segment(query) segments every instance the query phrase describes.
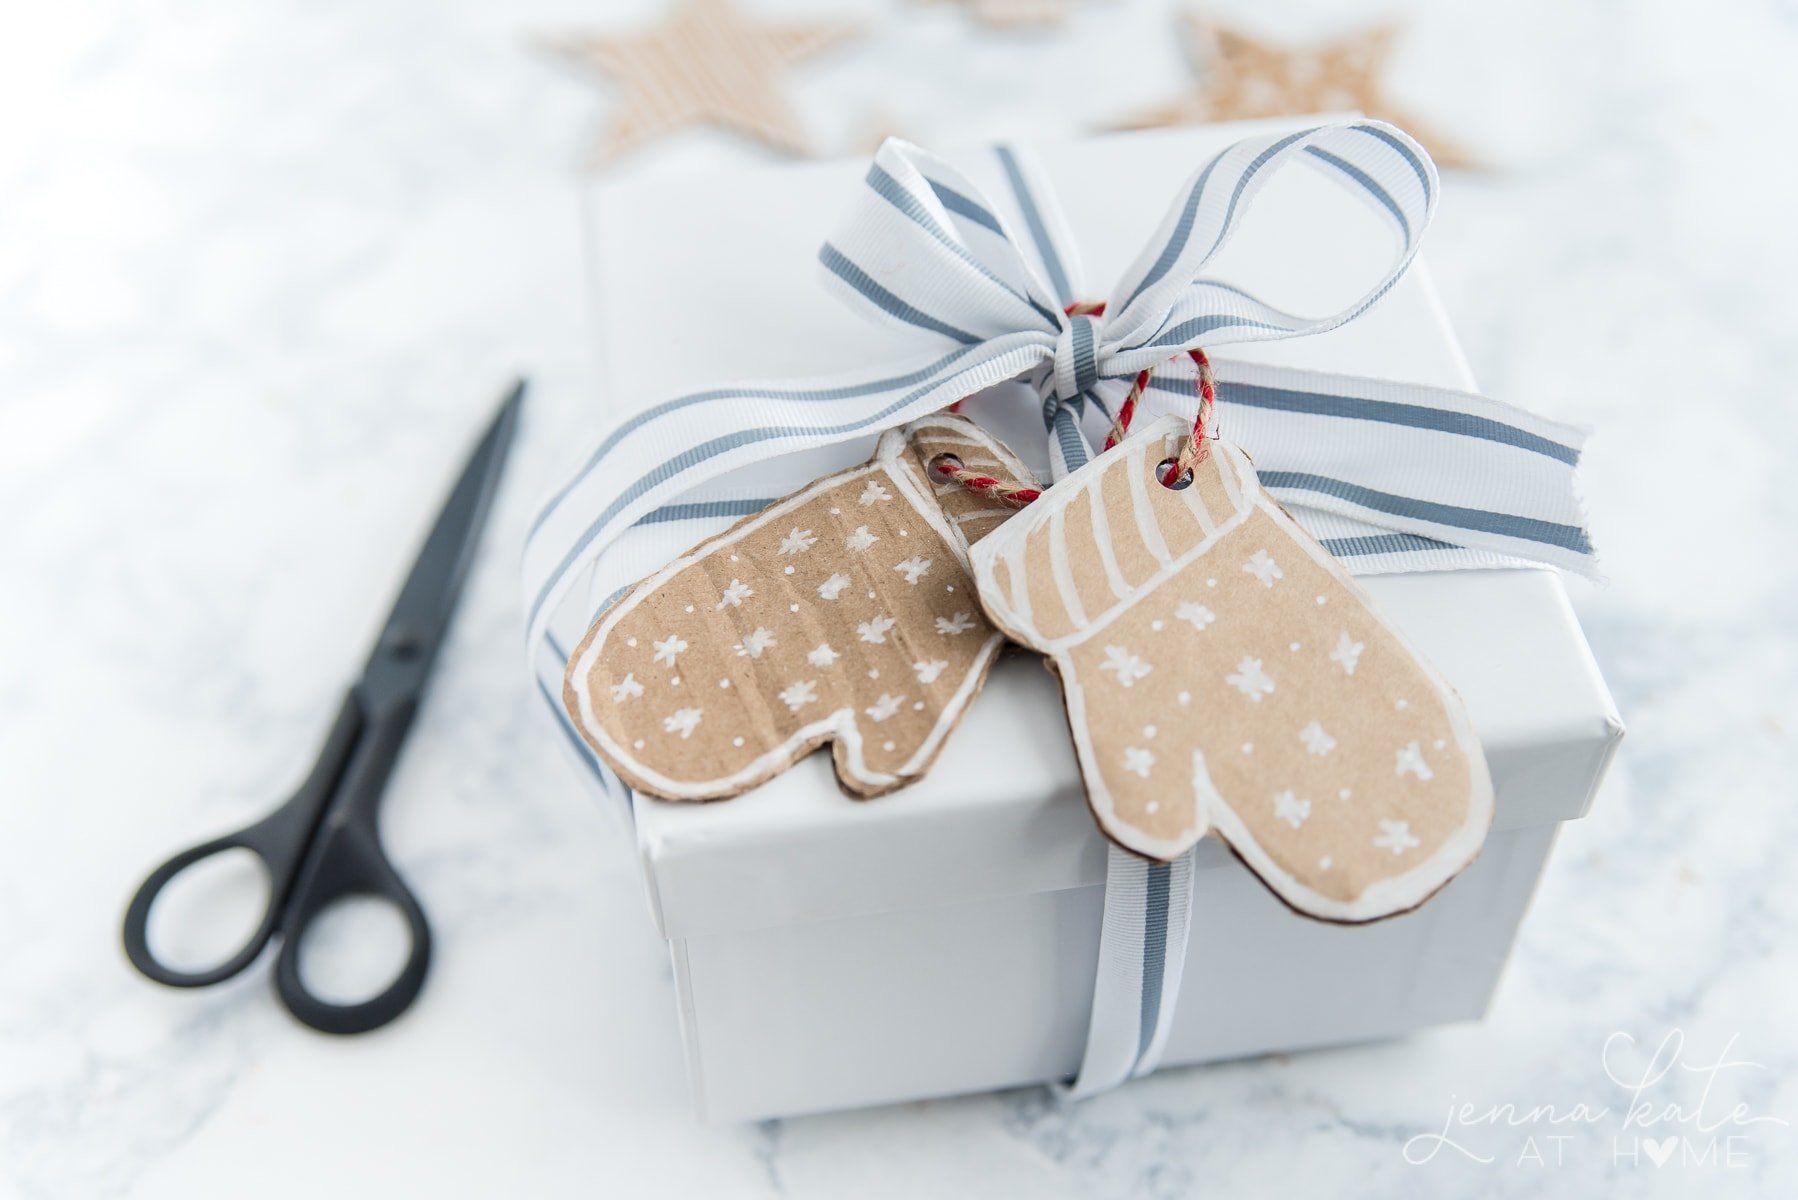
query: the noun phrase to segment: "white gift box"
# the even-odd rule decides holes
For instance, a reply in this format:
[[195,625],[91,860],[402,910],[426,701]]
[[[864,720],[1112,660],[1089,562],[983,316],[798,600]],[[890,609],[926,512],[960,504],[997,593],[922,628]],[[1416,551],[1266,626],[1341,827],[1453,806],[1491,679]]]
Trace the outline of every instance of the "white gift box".
[[[709,1118],[750,1119],[1067,1079],[1080,1065],[1103,914],[1106,847],[1086,808],[1055,682],[1032,655],[1001,660],[928,779],[877,801],[852,801],[837,788],[826,754],[731,802],[688,806],[634,796],[633,829],[656,923],[670,945],[692,1092]],[[1485,747],[1496,791],[1496,823],[1479,860],[1417,911],[1367,926],[1335,927],[1291,913],[1216,842],[1200,844],[1184,984],[1164,1066],[1390,1036],[1484,1014],[1560,822],[1583,816],[1623,729],[1555,573],[1522,568],[1363,577],[1382,614],[1462,693]],[[671,395],[732,380],[815,376],[899,358],[906,344],[847,309],[821,287],[815,259],[866,166],[859,161],[593,186],[589,212],[607,420],[616,421]],[[1096,299],[1129,262],[1192,167],[1261,124],[1127,135],[1035,148],[1064,210]],[[1298,312],[1335,309],[1380,272],[1386,249],[1324,182],[1290,170],[1267,190],[1225,260],[1224,275]],[[1366,316],[1329,334],[1228,350],[1232,358],[1470,389],[1471,377],[1420,263]],[[1044,438],[1035,395],[1011,384],[979,397],[968,409],[1040,467]],[[776,496],[867,455],[865,442],[767,464],[726,481],[751,496]],[[610,553],[644,575],[698,538],[699,531],[668,522],[630,532]],[[980,183],[992,178],[991,154],[978,150],[946,156]],[[1228,391],[1220,395],[1220,429],[1228,437]]]

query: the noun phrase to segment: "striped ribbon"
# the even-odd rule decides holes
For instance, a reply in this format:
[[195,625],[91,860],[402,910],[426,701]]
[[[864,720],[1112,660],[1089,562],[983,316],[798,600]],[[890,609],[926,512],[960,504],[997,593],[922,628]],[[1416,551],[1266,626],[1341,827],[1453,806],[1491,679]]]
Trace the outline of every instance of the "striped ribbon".
[[[995,151],[1009,194],[996,204],[947,163],[896,139],[882,145],[842,227],[819,251],[825,279],[850,305],[936,345],[926,353],[839,377],[734,384],[672,398],[635,415],[606,435],[543,507],[528,536],[524,557],[529,649],[540,689],[574,750],[608,792],[625,792],[588,752],[559,703],[568,652],[612,596],[683,549],[842,461],[840,448],[1004,382],[1023,381],[1040,397],[1053,479],[1090,456],[1089,424],[1110,425],[1110,407],[1140,370],[1157,370],[1150,392],[1191,414],[1191,380],[1175,368],[1194,347],[1211,351],[1229,436],[1255,459],[1262,482],[1323,545],[1358,574],[1538,563],[1591,574],[1594,559],[1572,483],[1584,433],[1479,395],[1385,381],[1253,365],[1214,356],[1221,345],[1323,333],[1357,317],[1396,284],[1413,259],[1438,197],[1436,169],[1418,144],[1390,125],[1360,118],[1296,132],[1249,137],[1219,153],[1187,179],[1154,235],[1114,288],[1102,314],[1068,315],[1081,293],[1077,260],[1053,198],[1024,156],[1004,146]],[[1395,234],[1387,267],[1352,304],[1325,316],[1297,317],[1206,273],[1272,175],[1293,162],[1315,167],[1374,212]],[[1153,1069],[1177,995],[1191,881],[1191,859],[1158,868],[1114,851],[1091,1038],[1076,1095]]]

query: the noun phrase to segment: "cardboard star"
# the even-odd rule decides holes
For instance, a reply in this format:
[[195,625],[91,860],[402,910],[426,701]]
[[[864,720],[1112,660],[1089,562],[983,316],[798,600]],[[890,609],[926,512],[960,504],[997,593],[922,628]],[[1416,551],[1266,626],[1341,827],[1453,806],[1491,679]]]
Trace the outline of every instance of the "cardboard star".
[[1380,25],[1301,49],[1275,45],[1191,13],[1183,14],[1189,51],[1199,76],[1185,92],[1122,123],[1122,128],[1143,128],[1338,111],[1355,111],[1396,124],[1422,141],[1440,166],[1470,167],[1475,163],[1459,146],[1389,99],[1382,79],[1400,29],[1395,25]]
[[854,35],[859,27],[845,22],[768,22],[752,20],[737,11],[729,0],[679,0],[663,24],[624,35],[568,35],[550,44],[558,52],[613,79],[619,88],[612,116],[591,160],[595,166],[610,162],[676,130],[695,124],[711,124],[732,130],[790,154],[805,155],[809,150],[802,123],[781,88],[782,77],[790,67]]

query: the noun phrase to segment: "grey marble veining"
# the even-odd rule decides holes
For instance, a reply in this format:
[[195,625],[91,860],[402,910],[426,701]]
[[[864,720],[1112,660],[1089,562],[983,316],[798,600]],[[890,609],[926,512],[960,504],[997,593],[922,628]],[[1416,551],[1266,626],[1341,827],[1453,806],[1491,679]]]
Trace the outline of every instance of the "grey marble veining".
[[[1491,393],[1597,427],[1583,481],[1610,581],[1575,598],[1632,734],[1592,815],[1566,828],[1489,1019],[1394,1043],[1172,1072],[1072,1108],[1035,1089],[733,1128],[697,1126],[687,1112],[669,968],[616,828],[578,786],[530,693],[519,653],[516,552],[535,497],[554,480],[593,400],[577,173],[606,96],[530,50],[541,33],[647,16],[657,6],[543,1],[385,4],[53,4],[14,14],[0,46],[0,1196],[428,1194],[437,1195],[991,1196],[1792,1194],[1798,1181],[1798,1122],[1798,870],[1798,567],[1794,567],[1798,241],[1789,228],[1798,180],[1784,125],[1798,103],[1798,10],[1790,4],[1419,4],[1392,77],[1395,92],[1490,159],[1491,170],[1451,176],[1428,253],[1480,380]],[[161,854],[254,815],[302,770],[462,447],[512,372],[537,382],[527,428],[428,705],[387,800],[388,843],[432,914],[441,950],[422,1004],[378,1037],[338,1043],[305,1033],[270,1003],[264,971],[201,994],[154,989],[125,967],[115,927],[132,886]],[[865,13],[876,32],[795,76],[794,92],[821,147],[856,154],[884,126],[925,141],[1087,129],[1156,99],[1183,70],[1163,4],[1088,0],[1060,33],[979,36],[955,7],[869,0],[766,0],[764,12]],[[1703,1112],[1624,1130],[1627,1082],[1671,1031],[1684,1031],[1682,1064],[1642,1096],[1691,1109],[1720,1057]],[[1210,5],[1281,36],[1335,30],[1390,14],[1391,5]],[[654,175],[758,156],[728,139],[697,133],[653,149],[620,170]],[[1491,1122],[1483,1114],[1583,1104],[1612,1111],[1593,1123]],[[1423,1164],[1452,1107],[1471,1112]],[[1681,1137],[1659,1167],[1638,1143]],[[1700,1132],[1740,1103],[1743,1121]]]

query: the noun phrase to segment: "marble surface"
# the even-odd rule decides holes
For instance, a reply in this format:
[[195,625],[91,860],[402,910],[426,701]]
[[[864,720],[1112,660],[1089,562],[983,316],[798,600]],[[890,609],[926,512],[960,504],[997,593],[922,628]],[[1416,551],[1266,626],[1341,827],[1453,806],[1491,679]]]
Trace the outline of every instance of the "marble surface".
[[[581,791],[526,687],[513,563],[530,509],[594,407],[581,248],[578,169],[608,96],[531,49],[540,34],[648,15],[642,3],[193,3],[47,4],[11,15],[0,49],[0,1197],[257,1195],[1168,1196],[1191,1194],[1776,1195],[1797,1187],[1798,1027],[1798,871],[1798,628],[1792,492],[1779,484],[1797,457],[1795,169],[1781,121],[1798,101],[1798,10],[1787,0],[1734,4],[1418,4],[1391,84],[1492,164],[1451,177],[1429,253],[1478,375],[1489,392],[1598,427],[1584,481],[1611,581],[1574,597],[1632,733],[1593,815],[1566,828],[1489,1019],[1393,1043],[1166,1074],[1072,1108],[1036,1089],[744,1127],[698,1126],[687,1109],[668,964],[611,818]],[[341,1042],[308,1034],[271,1004],[264,970],[202,994],[156,989],[123,963],[116,922],[141,872],[176,846],[252,818],[302,770],[462,447],[517,370],[536,381],[529,422],[432,693],[385,805],[387,842],[435,920],[440,950],[424,1001],[380,1035]],[[856,154],[887,128],[924,140],[1087,129],[1156,99],[1184,70],[1165,5],[1089,0],[1058,33],[982,34],[954,6],[848,0],[765,0],[764,12],[861,12],[874,32],[795,76],[793,92],[822,151]],[[1392,13],[1392,5],[1213,3],[1279,36],[1338,30]],[[704,133],[679,138],[619,168],[648,175],[761,157],[756,149]],[[1677,1066],[1655,1081],[1649,1052],[1677,1030]],[[351,924],[325,950],[362,945]]]

